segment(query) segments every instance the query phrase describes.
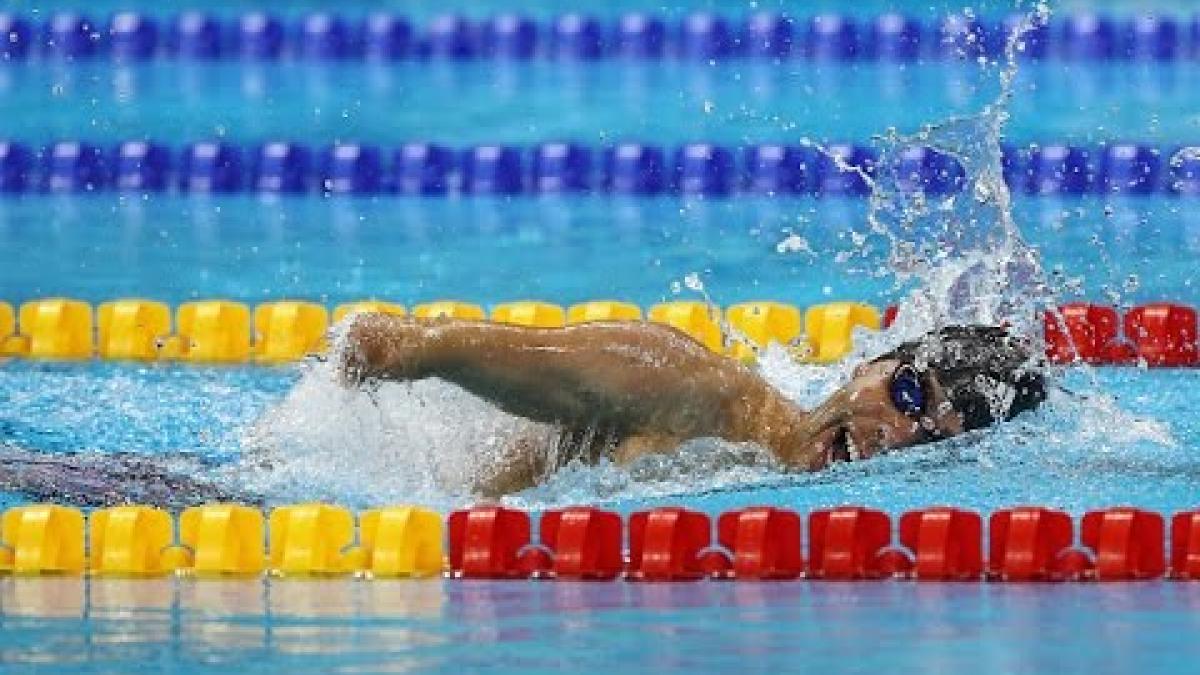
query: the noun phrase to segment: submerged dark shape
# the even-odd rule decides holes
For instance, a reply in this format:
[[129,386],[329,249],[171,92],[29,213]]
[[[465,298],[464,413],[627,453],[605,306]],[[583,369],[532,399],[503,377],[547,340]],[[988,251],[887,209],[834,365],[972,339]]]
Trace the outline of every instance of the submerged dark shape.
[[[187,475],[167,466],[162,458],[106,453],[44,453],[0,446],[0,493],[16,494],[32,501],[44,501],[65,505],[103,507],[134,503],[176,509],[206,503],[230,501],[255,504],[262,502],[260,496],[232,491],[205,480]],[[171,458],[172,463],[177,463],[179,458]]]

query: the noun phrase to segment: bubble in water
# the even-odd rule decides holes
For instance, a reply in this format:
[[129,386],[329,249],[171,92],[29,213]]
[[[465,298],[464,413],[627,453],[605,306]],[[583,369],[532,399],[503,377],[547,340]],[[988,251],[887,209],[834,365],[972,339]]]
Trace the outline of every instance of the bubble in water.
[[781,254],[794,253],[803,253],[816,255],[808,240],[798,235],[793,234],[786,237],[776,244],[776,252]]

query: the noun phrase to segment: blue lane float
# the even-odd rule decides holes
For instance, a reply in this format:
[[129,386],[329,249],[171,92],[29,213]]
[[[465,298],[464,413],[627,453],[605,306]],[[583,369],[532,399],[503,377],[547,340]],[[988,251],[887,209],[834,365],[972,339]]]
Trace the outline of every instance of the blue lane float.
[[45,57],[53,59],[70,60],[92,57],[99,52],[100,36],[92,21],[84,15],[67,12],[53,14],[42,26],[41,52]]
[[533,190],[542,193],[582,192],[589,190],[592,184],[592,154],[589,148],[575,143],[544,143],[534,149],[532,160]]
[[199,11],[189,11],[180,15],[171,24],[168,34],[168,52],[179,58],[198,61],[216,59],[222,56],[222,26],[214,17]]
[[29,54],[34,32],[32,24],[22,17],[6,13],[0,13],[0,60],[21,60],[26,58]]
[[135,12],[122,12],[113,16],[108,25],[109,52],[113,58],[119,60],[140,61],[153,58],[159,48],[159,28],[157,23]]
[[1010,163],[1014,165],[1016,174],[1025,176],[1024,190],[1027,194],[1048,195],[1081,195],[1089,191],[1091,183],[1090,157],[1086,149],[1056,144],[1050,144],[1044,146],[1031,148],[1028,153],[1028,161],[1022,164],[1018,155],[1013,154]]
[[1068,59],[1083,60],[1097,60],[1110,59],[1118,54],[1116,29],[1111,19],[1105,16],[1091,13],[1067,15],[1059,27],[1058,43],[1061,56]]
[[822,14],[812,18],[809,23],[806,55],[815,60],[839,61],[855,59],[860,52],[858,27],[856,22],[847,17],[837,14]]
[[114,151],[113,185],[117,190],[137,192],[148,191],[164,191],[168,186],[171,165],[171,157],[169,149],[162,145],[143,141],[132,141],[119,144]]
[[727,196],[734,187],[734,161],[732,152],[726,148],[711,144],[700,143],[686,145],[677,149],[675,162],[676,180],[676,188],[680,193],[692,195]]
[[[769,143],[739,147],[702,142],[671,147],[628,141],[598,148],[563,140],[526,147],[488,143],[461,150],[419,141],[395,147],[349,142],[315,146],[285,140],[246,145],[204,140],[176,149],[146,138],[105,146],[69,139],[42,147],[0,139],[0,193],[117,191],[158,192],[175,188],[184,193],[224,192],[439,195],[503,195],[605,192],[620,195],[650,196],[668,193],[717,198],[739,194],[862,197],[869,193],[868,179],[884,169],[900,191],[944,195],[964,190],[967,175],[956,158],[923,146],[899,148],[882,164],[873,147],[837,142],[823,147]],[[1017,193],[1045,196],[1199,194],[1200,145],[1159,147],[1142,144],[1117,142],[1095,147],[1050,144],[1003,148],[1004,178]]]
[[477,57],[478,46],[475,26],[464,17],[457,15],[440,15],[432,20],[427,27],[419,52],[422,56],[455,60]]
[[699,12],[686,16],[678,28],[676,44],[677,52],[681,58],[688,59],[708,60],[725,58],[735,54],[735,39],[729,21],[722,16],[706,12]]
[[195,193],[229,193],[241,190],[243,186],[243,161],[241,149],[230,144],[214,142],[198,142],[186,146],[183,151],[180,164],[179,187],[182,192]]
[[666,52],[667,32],[665,21],[658,17],[642,13],[630,13],[619,18],[616,25],[611,52],[614,56],[639,59],[653,59],[662,58]]
[[42,153],[42,189],[48,192],[87,192],[105,189],[108,185],[104,155],[100,148],[91,144],[75,142],[59,142],[53,144]]
[[551,35],[551,54],[558,58],[585,60],[593,60],[602,57],[604,53],[603,27],[600,21],[594,17],[578,14],[569,14],[558,17],[553,23],[553,31]]
[[1114,144],[1105,149],[1099,174],[1101,191],[1115,193],[1148,194],[1154,193],[1160,183],[1160,152],[1155,148],[1130,144]]
[[522,192],[523,184],[522,158],[519,150],[515,147],[499,145],[482,145],[466,150],[463,154],[462,169],[462,188],[464,193],[473,194],[508,195]]
[[779,144],[762,144],[744,148],[744,174],[743,189],[750,193],[766,195],[797,194],[812,192],[812,177],[815,173],[815,152],[811,148],[791,146]]
[[[217,58],[339,60],[350,59],[527,59],[537,57],[590,60],[609,58],[712,60],[731,58],[808,59],[819,61],[996,58],[1002,54],[1006,39],[1020,23],[1018,16],[980,17],[956,14],[925,21],[895,13],[864,17],[835,13],[800,15],[763,11],[738,16],[699,11],[674,19],[646,13],[628,13],[609,20],[571,12],[539,22],[515,13],[476,18],[455,14],[437,15],[418,28],[404,16],[380,11],[366,15],[320,11],[285,19],[276,13],[257,11],[227,18],[191,9],[166,18],[126,10],[101,18],[75,12],[58,12],[38,17],[0,11],[0,61],[21,61],[37,56],[52,60],[74,60],[105,56],[120,60],[143,60],[164,56],[203,61]],[[1027,33],[1018,54],[1027,59],[1107,60],[1124,59],[1159,61],[1194,57],[1200,50],[1200,19],[1148,14],[1117,16],[1092,12],[1067,14]]]
[[300,26],[299,55],[305,58],[319,60],[340,60],[354,55],[355,42],[352,37],[350,27],[347,22],[337,15],[322,12],[308,15],[302,21]]
[[879,16],[870,22],[865,42],[866,50],[863,55],[868,58],[884,61],[914,61],[922,54],[923,31],[921,23],[914,18],[900,14],[892,13]]
[[256,191],[262,193],[302,193],[308,191],[312,167],[311,152],[307,146],[286,142],[269,142],[260,146],[253,155],[253,161],[251,170],[252,184]]
[[864,176],[854,169],[858,169],[869,175],[873,172],[875,157],[871,150],[863,146],[848,144],[835,144],[826,147],[825,151],[816,157],[817,178],[816,183],[816,193],[823,196],[864,196],[870,193],[869,187]]
[[795,22],[789,17],[768,12],[758,12],[747,17],[742,30],[741,46],[743,55],[750,57],[777,58],[781,59],[791,56],[797,41]]
[[332,194],[371,194],[379,192],[382,188],[383,170],[382,154],[376,146],[356,144],[338,144],[323,150],[319,162],[321,188],[324,192]]
[[7,193],[19,193],[27,190],[29,177],[33,170],[33,154],[24,146],[19,144],[0,142],[0,192]]
[[535,55],[538,42],[538,25],[530,18],[516,14],[503,14],[491,18],[484,23],[482,33],[482,53],[489,58],[525,60],[531,58]]
[[1183,41],[1178,20],[1173,18],[1144,15],[1133,18],[1124,28],[1124,57],[1140,60],[1168,61],[1177,58],[1181,52],[1180,46]]
[[623,143],[605,150],[604,188],[609,192],[621,194],[646,195],[657,194],[665,188],[665,162],[662,148],[634,143]]
[[400,147],[394,155],[395,188],[398,193],[405,195],[420,195],[433,196],[447,194],[450,184],[450,177],[455,167],[454,156],[451,150],[439,145],[427,143],[409,143]]
[[388,61],[408,58],[416,51],[417,39],[412,25],[406,18],[378,11],[366,17],[361,25],[361,35],[364,57],[369,60],[378,61]]
[[235,43],[235,53],[241,58],[247,60],[276,60],[282,55],[284,43],[284,26],[279,18],[264,12],[256,12],[242,15],[238,21]]

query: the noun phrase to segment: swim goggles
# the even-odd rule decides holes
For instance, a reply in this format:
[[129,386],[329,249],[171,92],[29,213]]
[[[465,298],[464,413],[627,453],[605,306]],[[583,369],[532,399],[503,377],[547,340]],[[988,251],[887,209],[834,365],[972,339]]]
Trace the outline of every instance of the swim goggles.
[[897,367],[892,376],[889,389],[890,397],[893,404],[898,411],[911,418],[918,419],[925,415],[932,391],[929,385],[927,373],[919,370],[911,364],[903,363]]

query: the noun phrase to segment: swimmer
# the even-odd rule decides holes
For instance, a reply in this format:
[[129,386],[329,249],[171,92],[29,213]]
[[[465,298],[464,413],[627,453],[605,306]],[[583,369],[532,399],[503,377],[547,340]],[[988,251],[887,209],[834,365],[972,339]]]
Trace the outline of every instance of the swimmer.
[[1045,399],[1045,381],[1028,342],[996,327],[954,326],[934,331],[857,367],[852,379],[813,411],[802,410],[751,368],[710,351],[681,331],[657,324],[637,322],[590,323],[562,328],[533,328],[459,320],[420,320],[364,313],[351,320],[340,356],[339,373],[346,386],[437,378],[456,384],[510,414],[559,427],[569,448],[555,462],[536,456],[532,443],[518,442],[509,463],[479,486],[480,492],[502,494],[527,488],[568,459],[596,462],[602,456],[624,465],[650,453],[670,452],[686,440],[709,437],[763,446],[786,468],[816,472],[834,462],[867,459],[885,451],[937,441],[994,424],[1036,407]]

